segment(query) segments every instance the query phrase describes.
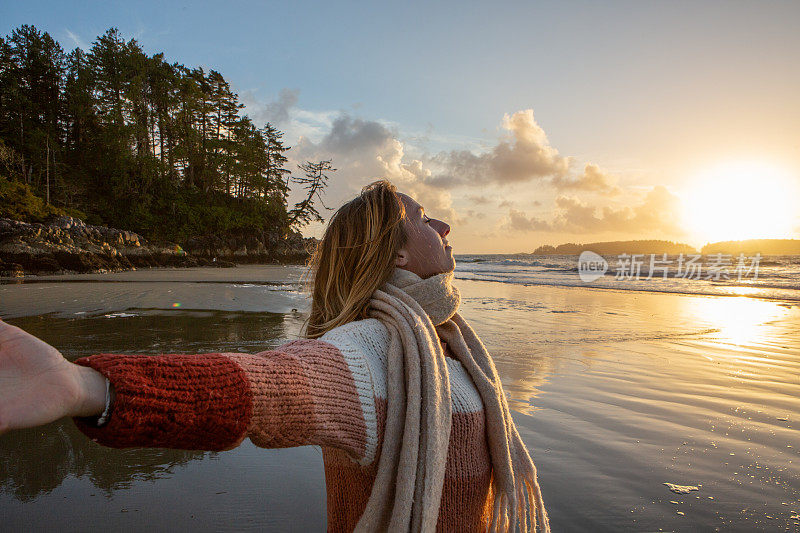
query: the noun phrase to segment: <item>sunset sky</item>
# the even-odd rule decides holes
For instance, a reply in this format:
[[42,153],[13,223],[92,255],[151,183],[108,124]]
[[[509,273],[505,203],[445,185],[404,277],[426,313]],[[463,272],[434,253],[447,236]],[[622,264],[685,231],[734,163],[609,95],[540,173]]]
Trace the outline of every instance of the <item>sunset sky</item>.
[[[630,239],[670,239],[700,246],[710,241],[744,238],[800,238],[800,2],[520,2],[496,4],[465,2],[410,3],[263,2],[4,2],[0,9],[0,30],[4,36],[23,23],[48,32],[66,49],[90,47],[93,39],[115,25],[125,38],[136,38],[148,53],[164,52],[167,60],[221,71],[246,105],[246,112],[259,125],[268,120],[285,132],[293,162],[331,158],[335,168],[324,203],[336,208],[375,178],[386,177],[423,204],[429,215],[449,221],[454,253],[527,252],[542,244]],[[321,235],[321,224],[306,228],[305,235]]]

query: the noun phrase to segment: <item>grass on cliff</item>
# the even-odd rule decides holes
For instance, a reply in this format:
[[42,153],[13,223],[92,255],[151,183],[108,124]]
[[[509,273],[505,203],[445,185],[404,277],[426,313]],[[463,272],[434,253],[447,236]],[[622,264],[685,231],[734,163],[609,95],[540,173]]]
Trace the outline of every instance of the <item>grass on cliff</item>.
[[63,216],[67,215],[77,219],[85,220],[86,214],[79,210],[71,208],[60,208],[48,204],[41,198],[35,195],[27,184],[15,181],[11,181],[4,177],[0,176],[0,218],[8,218],[22,221],[43,223],[49,218],[56,216]]

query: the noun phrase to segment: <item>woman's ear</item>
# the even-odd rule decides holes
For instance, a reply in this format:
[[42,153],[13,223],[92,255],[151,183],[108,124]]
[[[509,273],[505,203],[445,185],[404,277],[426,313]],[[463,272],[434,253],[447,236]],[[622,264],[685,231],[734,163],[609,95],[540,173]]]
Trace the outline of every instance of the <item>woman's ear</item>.
[[395,262],[395,266],[400,267],[405,267],[408,263],[408,252],[402,247],[396,254]]

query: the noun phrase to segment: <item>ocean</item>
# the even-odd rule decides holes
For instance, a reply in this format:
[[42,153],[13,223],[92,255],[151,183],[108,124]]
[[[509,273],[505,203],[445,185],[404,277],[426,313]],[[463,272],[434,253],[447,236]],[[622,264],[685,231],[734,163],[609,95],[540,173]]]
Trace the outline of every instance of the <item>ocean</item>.
[[579,274],[578,256],[557,255],[539,256],[529,254],[483,254],[479,255],[455,255],[457,278],[531,285],[575,286],[624,290],[704,295],[739,295],[795,301],[800,300],[800,255],[772,255],[743,257],[743,268],[738,269],[739,256],[717,258],[713,255],[704,255],[694,260],[695,267],[691,269],[685,266],[693,256],[683,256],[683,268],[678,268],[682,256],[674,255],[645,254],[635,259],[609,255],[601,256],[607,262],[608,270],[596,280],[584,281]]

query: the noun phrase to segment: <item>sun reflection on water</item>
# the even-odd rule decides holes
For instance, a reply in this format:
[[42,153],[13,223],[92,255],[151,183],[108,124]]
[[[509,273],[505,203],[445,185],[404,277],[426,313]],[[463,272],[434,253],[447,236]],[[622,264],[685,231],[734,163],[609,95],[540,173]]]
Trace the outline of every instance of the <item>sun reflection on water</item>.
[[[707,324],[719,330],[718,335],[722,337],[721,341],[727,341],[738,346],[758,343],[762,340],[765,334],[763,325],[787,315],[788,309],[779,305],[775,302],[744,297],[711,297],[707,298],[688,298],[684,300],[688,307],[687,311],[700,323]],[[744,291],[749,288],[741,287]]]

